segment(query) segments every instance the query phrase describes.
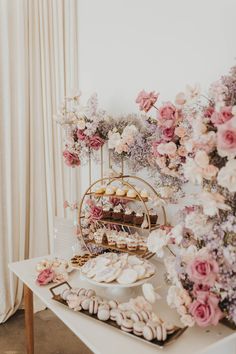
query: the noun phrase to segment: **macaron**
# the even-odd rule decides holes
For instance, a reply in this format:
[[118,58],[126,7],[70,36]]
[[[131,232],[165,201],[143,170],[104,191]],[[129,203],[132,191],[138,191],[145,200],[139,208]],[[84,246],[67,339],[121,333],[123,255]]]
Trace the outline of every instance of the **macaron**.
[[145,327],[145,323],[142,321],[138,321],[134,323],[133,324],[133,333],[138,336],[142,336],[143,334],[143,328]]
[[110,317],[110,313],[109,309],[105,308],[99,308],[98,313],[97,311],[97,316],[99,320],[103,321],[107,321]]
[[150,325],[145,325],[143,328],[143,336],[146,340],[151,341],[154,339],[155,339],[156,335],[156,331],[155,327],[154,327]]
[[133,321],[128,319],[124,319],[123,321],[122,319],[121,326],[121,330],[126,331],[124,332],[128,332],[128,333],[133,331]]
[[127,318],[126,317],[126,316],[124,312],[119,312],[116,316],[116,321],[119,326],[121,326],[122,321]]
[[89,305],[89,313],[92,314],[97,314],[98,310],[98,303],[97,299],[91,299]]

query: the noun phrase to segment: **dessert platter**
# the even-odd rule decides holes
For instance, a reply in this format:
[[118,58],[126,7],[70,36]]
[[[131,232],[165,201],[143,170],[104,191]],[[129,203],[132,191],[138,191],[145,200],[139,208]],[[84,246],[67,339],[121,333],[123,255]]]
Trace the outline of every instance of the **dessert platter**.
[[[87,316],[111,326],[125,334],[136,338],[157,347],[162,348],[176,340],[187,328],[181,328],[174,325],[161,319],[157,314],[152,311],[152,306],[141,296],[134,299],[131,299],[127,302],[120,303],[115,300],[109,300],[98,296],[94,290],[82,288],[73,288],[66,282],[65,282],[51,288],[50,290],[53,296],[53,300],[57,301],[82,315]],[[64,288],[58,292],[59,287]]]
[[134,254],[147,259],[154,255],[148,251],[147,244],[147,236],[151,231],[159,228],[163,225],[167,225],[166,213],[162,201],[152,186],[139,177],[119,175],[120,176],[103,178],[90,185],[83,197],[80,204],[78,216],[78,222],[81,236],[85,244],[87,251],[91,254],[95,253],[99,254],[109,250]]
[[134,255],[129,255],[126,253],[121,254],[113,253],[107,253],[99,255],[95,258],[89,260],[86,264],[81,267],[81,274],[85,277],[87,281],[95,285],[108,288],[112,287],[125,288],[135,287],[141,285],[152,277],[155,273],[155,267],[149,261],[140,258]]

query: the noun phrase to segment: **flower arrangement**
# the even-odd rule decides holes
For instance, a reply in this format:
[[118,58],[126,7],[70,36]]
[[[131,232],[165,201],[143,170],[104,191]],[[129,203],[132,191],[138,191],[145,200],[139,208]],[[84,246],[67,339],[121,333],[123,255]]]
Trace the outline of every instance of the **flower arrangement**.
[[81,95],[79,94],[71,97],[66,97],[58,113],[57,122],[63,126],[65,131],[65,148],[63,152],[64,160],[67,166],[73,167],[78,166],[82,163],[86,163],[90,154],[94,154],[104,145],[109,126],[106,128],[107,117],[105,111],[98,109],[98,104],[97,95],[93,94],[84,106],[81,102]]
[[36,283],[41,286],[46,285],[52,282],[56,283],[60,283],[68,280],[68,273],[72,270],[70,266],[68,265],[67,261],[58,259],[50,260],[45,259],[38,263],[36,267],[37,272],[37,276]]

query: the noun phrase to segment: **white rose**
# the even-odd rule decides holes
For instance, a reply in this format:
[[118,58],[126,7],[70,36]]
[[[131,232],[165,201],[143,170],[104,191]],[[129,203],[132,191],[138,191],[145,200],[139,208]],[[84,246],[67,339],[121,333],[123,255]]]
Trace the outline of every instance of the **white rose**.
[[113,149],[117,147],[121,142],[121,137],[119,133],[117,132],[109,132],[108,136],[109,138],[108,143],[108,147],[109,149]]
[[201,167],[197,165],[195,161],[191,158],[187,158],[187,159],[184,165],[183,166],[184,174],[185,178],[189,180],[191,183],[196,184],[200,184],[202,183],[203,175],[203,171]]
[[157,254],[157,256],[161,258],[164,254],[163,247],[167,245],[168,241],[168,238],[166,234],[166,231],[162,230],[156,230],[151,232],[147,240],[147,246],[149,251]]
[[195,162],[198,163],[196,164],[202,168],[206,168],[208,166],[209,162],[209,158],[205,151],[201,150],[202,151],[197,151],[195,158]]
[[226,188],[232,193],[236,192],[236,161],[235,159],[231,159],[233,160],[228,161],[224,167],[220,170],[217,177],[217,181],[219,185]]

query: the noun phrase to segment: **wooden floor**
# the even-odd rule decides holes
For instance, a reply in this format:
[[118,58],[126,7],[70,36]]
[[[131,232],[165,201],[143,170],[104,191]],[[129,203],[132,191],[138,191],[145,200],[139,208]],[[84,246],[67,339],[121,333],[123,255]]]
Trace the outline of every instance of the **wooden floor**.
[[[93,353],[69,330],[49,309],[35,314],[34,320],[35,332],[35,354],[89,354]],[[5,323],[0,325],[0,354],[25,354],[26,352],[25,348],[24,327],[24,311],[20,310]]]

